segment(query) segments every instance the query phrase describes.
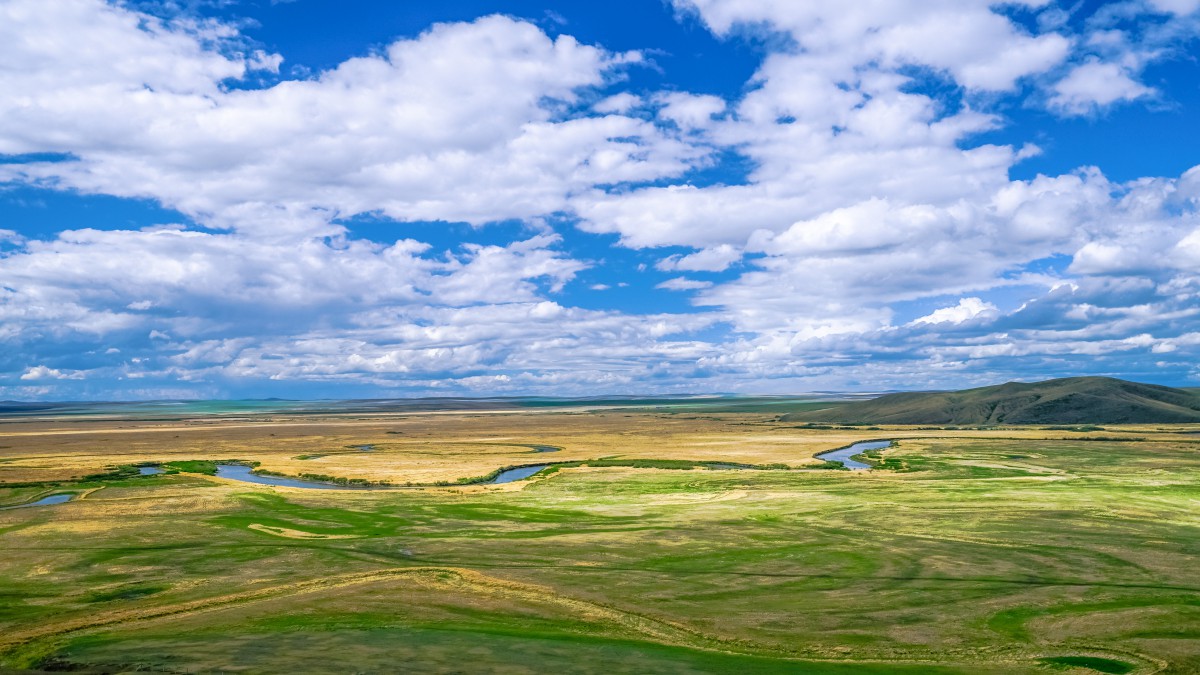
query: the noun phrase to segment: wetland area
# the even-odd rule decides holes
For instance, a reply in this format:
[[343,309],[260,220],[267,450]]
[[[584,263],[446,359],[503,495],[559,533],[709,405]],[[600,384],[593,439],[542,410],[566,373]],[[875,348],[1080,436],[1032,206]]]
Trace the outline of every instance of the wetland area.
[[398,662],[421,672],[460,672],[467,653],[474,672],[653,673],[1189,673],[1200,671],[1200,577],[1193,562],[1200,553],[1200,439],[1170,428],[1106,426],[1101,432],[1013,427],[941,430],[897,426],[801,428],[769,413],[632,410],[547,411],[202,416],[147,420],[80,417],[6,420],[0,435],[0,667],[20,671],[306,672],[317,661],[329,672],[390,672]]

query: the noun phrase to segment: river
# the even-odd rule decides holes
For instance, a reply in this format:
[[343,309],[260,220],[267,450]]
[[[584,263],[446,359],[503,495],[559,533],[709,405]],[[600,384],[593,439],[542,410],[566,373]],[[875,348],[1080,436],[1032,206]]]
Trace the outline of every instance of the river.
[[818,459],[840,462],[847,468],[853,470],[867,470],[873,468],[869,465],[850,458],[854,456],[870,450],[882,449],[890,447],[894,441],[888,440],[868,441],[859,442],[847,447],[821,453],[814,456]]

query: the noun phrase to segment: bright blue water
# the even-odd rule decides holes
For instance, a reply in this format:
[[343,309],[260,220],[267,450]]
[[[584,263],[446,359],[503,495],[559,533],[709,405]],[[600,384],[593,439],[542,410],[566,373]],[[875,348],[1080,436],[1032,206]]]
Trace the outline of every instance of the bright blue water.
[[840,462],[846,467],[853,470],[862,470],[871,469],[870,465],[850,459],[853,456],[869,450],[888,448],[893,442],[889,440],[882,441],[869,441],[856,443],[848,447],[818,454],[814,457],[824,460]]
[[163,470],[161,468],[149,466],[144,466],[142,467],[138,467],[139,473],[141,475],[149,475],[162,474]]
[[64,503],[72,499],[76,495],[68,493],[66,494],[57,494],[48,496],[34,502],[5,507],[0,507],[0,510],[16,509],[59,504]]

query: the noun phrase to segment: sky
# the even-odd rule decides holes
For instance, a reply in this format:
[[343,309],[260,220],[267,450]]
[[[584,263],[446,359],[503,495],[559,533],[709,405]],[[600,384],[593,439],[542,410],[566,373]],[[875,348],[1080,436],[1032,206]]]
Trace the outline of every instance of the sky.
[[1105,375],[1178,386],[1200,386],[1200,0],[1023,1],[941,0],[612,0],[603,3],[524,0],[369,1],[365,0],[0,0],[0,399],[75,400],[757,393],[955,388],[1079,375]]

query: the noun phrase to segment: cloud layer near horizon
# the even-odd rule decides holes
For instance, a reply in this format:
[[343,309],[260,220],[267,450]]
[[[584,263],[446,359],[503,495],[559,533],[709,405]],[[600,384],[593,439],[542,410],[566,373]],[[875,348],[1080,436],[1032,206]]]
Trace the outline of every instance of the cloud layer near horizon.
[[[1178,382],[1193,377],[1200,348],[1200,170],[1116,183],[1097,167],[1015,181],[1010,171],[1040,148],[975,140],[1006,125],[1003,110],[1014,101],[1066,118],[1163,100],[1164,93],[1141,78],[1150,64],[1171,59],[1197,35],[1197,3],[1182,0],[1115,3],[1083,22],[1055,4],[904,0],[846,3],[733,0],[675,0],[681,21],[698,21],[720,38],[766,44],[760,68],[741,94],[725,97],[674,90],[629,90],[629,70],[653,66],[648,52],[612,52],[504,15],[444,24],[300,80],[280,74],[281,57],[254,45],[231,23],[185,16],[154,17],[99,0],[9,0],[0,11],[0,152],[0,183],[48,190],[149,200],[183,214],[188,222],[117,231],[61,222],[56,237],[29,237],[18,224],[0,223],[0,366],[7,398],[322,394],[687,392],[913,388],[1076,373],[1102,373]],[[581,253],[565,242],[578,237],[623,249],[665,251],[648,271],[671,278],[646,284],[647,293],[690,297],[694,311],[668,311],[670,300],[596,309],[567,299],[586,273],[605,280],[594,292],[633,281],[610,271],[604,249]],[[479,232],[516,220],[522,231],[502,242],[464,241],[446,251],[416,237],[406,222],[470,223]],[[359,216],[390,223],[394,237],[367,241],[346,224]],[[696,181],[697,172],[718,171],[733,158],[750,169],[721,181]]]

